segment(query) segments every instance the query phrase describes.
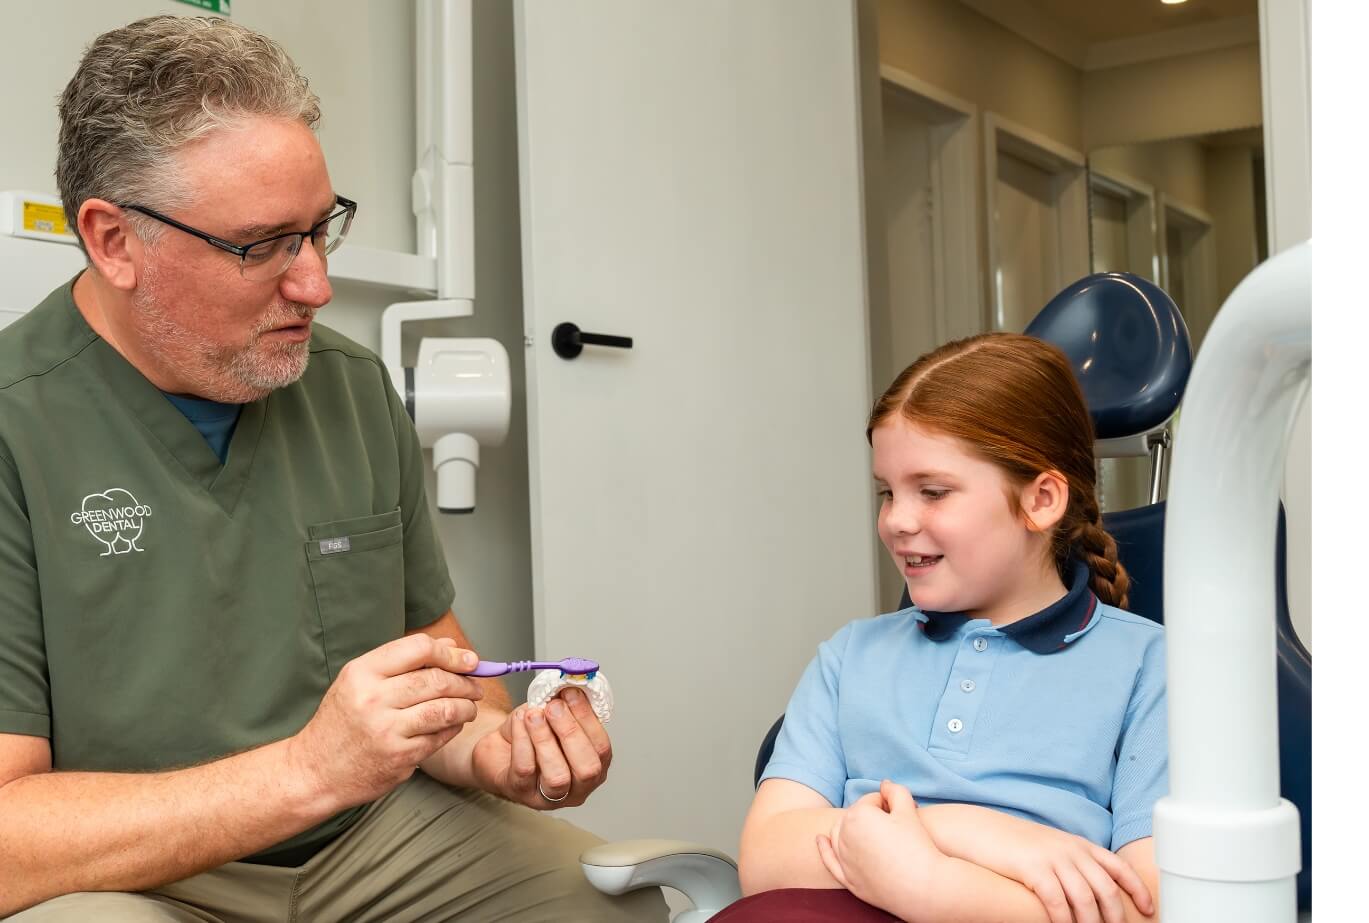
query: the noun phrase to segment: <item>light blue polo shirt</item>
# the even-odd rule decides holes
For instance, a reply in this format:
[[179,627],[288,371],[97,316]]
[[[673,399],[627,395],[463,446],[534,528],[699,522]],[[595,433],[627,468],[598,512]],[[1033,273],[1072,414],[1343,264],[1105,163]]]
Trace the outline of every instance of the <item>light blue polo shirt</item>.
[[1045,610],[1001,628],[957,613],[921,612],[915,608],[850,623],[820,647],[791,698],[774,751],[762,778],[786,778],[810,787],[836,806],[847,807],[888,778],[908,787],[920,804],[969,803],[997,809],[1082,836],[1111,850],[1150,835],[1153,804],[1167,792],[1167,743],[1163,631],[1157,623],[1099,602],[1087,586],[1088,570],[1077,562],[1067,595]]

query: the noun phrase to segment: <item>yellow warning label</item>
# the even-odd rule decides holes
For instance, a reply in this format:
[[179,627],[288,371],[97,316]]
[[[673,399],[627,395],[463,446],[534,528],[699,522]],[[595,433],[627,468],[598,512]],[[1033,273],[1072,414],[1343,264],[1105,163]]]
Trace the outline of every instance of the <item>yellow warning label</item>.
[[23,201],[23,210],[22,225],[25,230],[54,234],[68,234],[63,206],[31,201]]

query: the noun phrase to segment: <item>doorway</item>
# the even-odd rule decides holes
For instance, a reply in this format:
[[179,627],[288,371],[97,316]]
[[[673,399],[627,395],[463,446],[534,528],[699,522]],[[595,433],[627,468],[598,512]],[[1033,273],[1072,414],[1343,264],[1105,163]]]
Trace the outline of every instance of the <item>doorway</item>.
[[1174,300],[1187,324],[1195,355],[1217,309],[1215,283],[1213,220],[1206,212],[1161,195],[1161,265],[1164,288]]
[[993,327],[1020,333],[1045,304],[1066,285],[1089,272],[1087,189],[1083,155],[991,112],[985,116],[985,162]]

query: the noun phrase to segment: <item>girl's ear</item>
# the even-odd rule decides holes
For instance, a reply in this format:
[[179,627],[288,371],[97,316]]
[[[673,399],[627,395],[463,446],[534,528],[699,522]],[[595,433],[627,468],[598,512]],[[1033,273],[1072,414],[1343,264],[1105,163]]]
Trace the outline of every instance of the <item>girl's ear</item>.
[[1060,472],[1052,470],[1040,474],[1021,489],[1020,501],[1028,531],[1041,533],[1048,532],[1063,518],[1068,507],[1069,495],[1068,483]]

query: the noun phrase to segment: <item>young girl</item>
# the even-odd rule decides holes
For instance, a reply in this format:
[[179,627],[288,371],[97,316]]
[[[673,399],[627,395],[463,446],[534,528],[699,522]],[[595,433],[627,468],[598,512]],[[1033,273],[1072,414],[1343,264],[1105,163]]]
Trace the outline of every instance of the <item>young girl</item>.
[[1020,335],[988,334],[944,345],[904,370],[875,405],[868,424],[880,508],[878,534],[905,577],[914,608],[849,624],[823,645],[798,684],[742,834],[740,870],[745,899],[717,920],[879,919],[1069,923],[1154,919],[1157,874],[1150,837],[1152,807],[1167,787],[1163,636],[1159,625],[1125,611],[1128,581],[1101,521],[1095,491],[1092,424],[1064,354],[1042,341]]

